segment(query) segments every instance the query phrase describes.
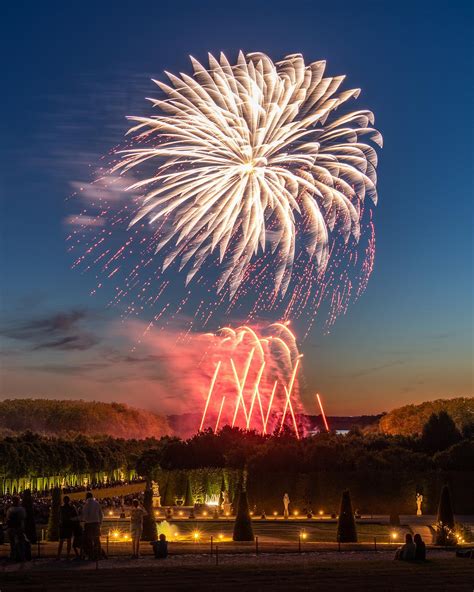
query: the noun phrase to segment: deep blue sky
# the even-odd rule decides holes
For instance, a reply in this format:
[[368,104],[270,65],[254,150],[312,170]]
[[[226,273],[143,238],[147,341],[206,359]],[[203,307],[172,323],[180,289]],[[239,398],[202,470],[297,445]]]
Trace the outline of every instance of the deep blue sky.
[[[11,332],[15,323],[31,324],[47,315],[74,310],[102,310],[105,301],[91,300],[88,280],[71,270],[64,242],[64,223],[72,180],[87,180],[99,157],[120,141],[127,126],[123,116],[146,108],[144,97],[153,90],[149,77],[161,77],[163,70],[189,71],[188,54],[204,60],[207,52],[263,51],[277,59],[288,53],[303,52],[307,61],[327,59],[330,74],[347,73],[349,85],[363,88],[358,107],[373,109],[385,142],[379,165],[379,204],[376,210],[377,246],[375,270],[364,297],[340,319],[329,337],[316,331],[304,345],[306,378],[310,390],[323,392],[330,412],[353,413],[387,409],[409,401],[472,395],[472,202],[473,196],[472,163],[472,2],[334,2],[303,1],[206,2],[120,2],[110,2],[23,2],[3,8],[2,67],[1,215],[2,327],[11,333],[5,345],[3,396],[96,396],[95,377],[72,383],[80,371],[59,373],[58,366],[74,367],[87,348],[63,351],[41,347]],[[114,396],[114,390],[102,389],[104,399]],[[53,370],[39,369],[54,360]]]

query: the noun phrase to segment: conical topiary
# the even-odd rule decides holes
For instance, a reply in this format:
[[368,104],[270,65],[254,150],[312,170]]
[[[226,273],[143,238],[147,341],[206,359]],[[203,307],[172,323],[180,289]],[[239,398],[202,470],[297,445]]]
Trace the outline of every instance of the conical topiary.
[[189,476],[187,478],[186,489],[184,506],[194,506],[194,501],[192,493],[191,482]]
[[22,499],[22,505],[24,508],[26,513],[25,526],[25,534],[28,539],[30,543],[35,544],[37,541],[36,525],[35,523],[34,514],[33,501],[30,489],[26,489],[23,494]]
[[357,533],[353,510],[349,491],[345,490],[342,495],[337,530],[337,540],[340,542],[357,542]]
[[237,510],[234,524],[233,537],[233,541],[253,541],[254,537],[248,503],[247,492],[241,485],[237,502]]
[[392,509],[389,516],[389,522],[391,526],[400,526],[400,518],[398,513],[393,507]]
[[59,541],[60,506],[61,508],[61,491],[59,487],[56,487],[52,489],[51,495],[52,493],[51,505],[49,515],[47,533],[47,541]]
[[443,488],[441,492],[440,500],[438,510],[438,517],[437,515],[438,522],[442,522],[446,526],[450,528],[454,528],[454,514],[451,501],[450,491],[447,483]]
[[147,484],[144,494],[144,500],[143,505],[147,513],[147,515],[143,517],[143,523],[142,540],[147,541],[155,541],[157,537],[157,533],[156,524],[153,505],[153,491],[151,487]]
[[454,531],[455,522],[451,499],[450,491],[448,485],[444,485],[443,489],[442,489],[439,503],[436,530],[436,544],[445,546],[448,545],[456,545],[456,539]]

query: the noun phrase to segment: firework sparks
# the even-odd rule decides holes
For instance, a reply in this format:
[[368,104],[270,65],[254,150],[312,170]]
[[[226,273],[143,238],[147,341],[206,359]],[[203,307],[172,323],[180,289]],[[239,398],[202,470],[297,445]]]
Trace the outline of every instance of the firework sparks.
[[325,61],[306,64],[300,54],[289,55],[276,64],[264,53],[240,54],[233,66],[222,53],[218,60],[210,54],[208,69],[191,57],[195,76],[167,74],[171,84],[155,81],[165,97],[150,100],[159,113],[150,117],[129,117],[138,124],[130,130],[141,144],[124,151],[116,169],[125,172],[151,161],[153,172],[131,185],[130,190],[146,190],[142,205],[132,220],[132,225],[146,217],[153,223],[167,220],[155,251],[171,246],[164,258],[164,270],[177,258],[182,269],[189,263],[187,283],[193,278],[207,258],[217,249],[224,269],[217,284],[220,291],[229,281],[231,297],[243,280],[253,257],[267,249],[277,254],[274,278],[275,293],[286,291],[290,281],[295,254],[297,233],[301,235],[307,251],[323,267],[327,264],[329,236],[337,227],[346,242],[351,234],[358,240],[360,233],[360,205],[367,193],[376,203],[376,153],[371,145],[359,141],[362,135],[381,145],[381,134],[371,127],[375,119],[370,111],[356,111],[334,118],[334,111],[349,99],[358,97],[361,89],[339,90],[345,76],[324,77]]
[[[215,417],[215,431],[222,423],[241,427],[248,430],[255,429],[265,434],[270,432],[278,427],[281,433],[289,413],[295,434],[300,437],[294,409],[294,405],[299,405],[298,396],[297,375],[300,359],[294,336],[286,324],[275,323],[264,329],[252,328],[245,325],[234,330],[227,326],[214,334],[207,334],[209,341],[204,358],[206,363],[215,365],[204,405],[200,426],[200,430]],[[226,407],[224,401],[231,401]]]
[[[289,55],[278,63],[261,53],[241,54],[232,66],[223,54],[217,59],[210,55],[208,68],[192,59],[194,76],[168,74],[170,83],[156,81],[162,96],[151,101],[157,112],[149,117],[130,117],[135,123],[127,146],[113,151],[115,162],[95,182],[74,186],[87,205],[70,218],[69,250],[76,255],[74,266],[86,271],[96,269],[96,295],[108,281],[116,285],[110,304],[128,303],[122,317],[140,315],[147,307],[154,309],[150,326],[165,326],[180,315],[194,317],[189,328],[205,327],[213,316],[234,314],[250,323],[270,313],[286,320],[309,316],[308,333],[322,304],[327,303],[326,331],[365,289],[373,269],[375,250],[375,232],[370,202],[376,202],[376,149],[370,144],[381,145],[381,134],[371,127],[375,118],[369,110],[336,113],[349,99],[358,97],[359,89],[341,90],[344,76],[324,77],[325,61],[306,64],[300,54]],[[180,270],[193,285],[185,288]]]
[[326,431],[328,432],[330,431],[329,426],[323,407],[321,399],[319,393],[317,393],[316,396],[318,403],[318,404],[320,408],[321,414]]

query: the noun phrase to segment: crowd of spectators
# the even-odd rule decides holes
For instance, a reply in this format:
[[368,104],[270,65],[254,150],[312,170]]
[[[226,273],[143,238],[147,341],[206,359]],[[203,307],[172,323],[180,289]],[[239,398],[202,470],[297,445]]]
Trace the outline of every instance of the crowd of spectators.
[[[115,514],[120,513],[123,509],[131,506],[133,499],[138,499],[141,503],[143,500],[143,493],[134,493],[123,496],[115,496],[101,497],[97,496],[105,516],[107,516],[111,511]],[[48,520],[51,503],[50,491],[43,491],[41,492],[32,492],[33,507],[35,522],[38,524],[47,524]],[[109,482],[106,484],[94,484],[90,487],[82,486],[69,486],[61,489],[63,494],[68,494],[81,492],[85,492],[92,489],[93,491],[120,486],[139,483],[144,480],[136,478],[130,481],[125,481]],[[0,524],[5,523],[5,519],[8,508],[12,506],[14,494],[8,493],[0,496]],[[85,502],[85,497],[78,500],[72,500],[72,503],[79,512]]]

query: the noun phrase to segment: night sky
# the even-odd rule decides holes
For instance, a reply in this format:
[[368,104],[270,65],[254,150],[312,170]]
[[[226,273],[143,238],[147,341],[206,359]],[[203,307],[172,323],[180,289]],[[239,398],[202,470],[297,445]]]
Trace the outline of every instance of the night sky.
[[73,211],[67,198],[78,183],[87,183],[103,155],[120,142],[128,126],[124,115],[148,112],[144,98],[154,90],[150,78],[163,78],[163,70],[190,72],[189,54],[204,61],[208,51],[236,57],[238,50],[266,52],[276,61],[288,53],[303,53],[307,62],[326,59],[330,75],[348,74],[346,88],[362,87],[362,95],[352,108],[369,108],[376,114],[376,126],[384,135],[384,148],[379,153],[378,181],[379,203],[375,211],[377,238],[375,269],[365,293],[325,336],[317,326],[302,346],[306,410],[314,411],[312,394],[318,390],[324,396],[327,414],[354,414],[383,411],[410,402],[472,395],[472,191],[472,2],[336,2],[209,2],[123,1],[91,3],[22,2],[3,7],[2,57],[1,226],[1,270],[2,398],[33,396],[117,400],[168,412],[187,410],[185,396],[169,387],[163,344],[145,343],[140,351],[134,347],[140,322],[147,322],[147,313],[133,325],[120,324],[118,309],[105,309],[110,292],[92,298],[93,279],[71,270],[71,256],[66,252],[66,218]]

